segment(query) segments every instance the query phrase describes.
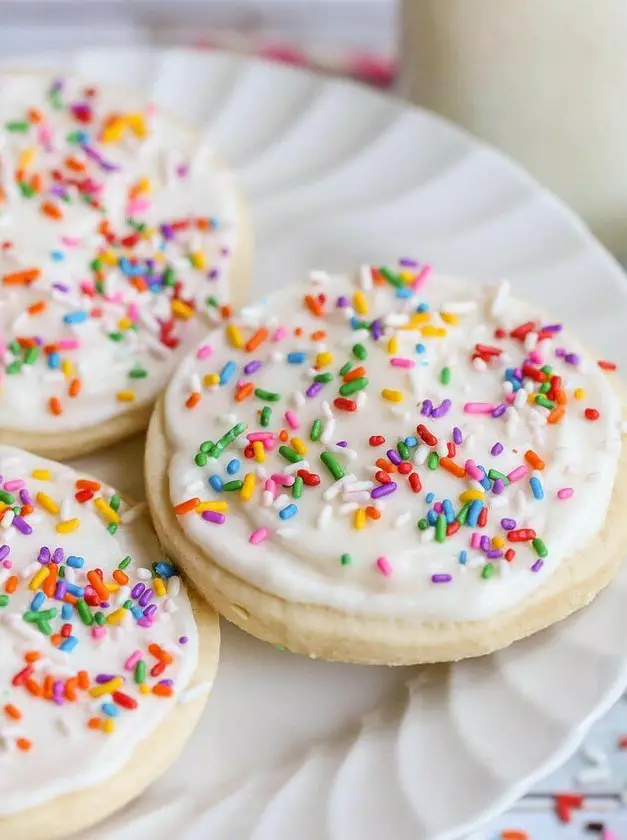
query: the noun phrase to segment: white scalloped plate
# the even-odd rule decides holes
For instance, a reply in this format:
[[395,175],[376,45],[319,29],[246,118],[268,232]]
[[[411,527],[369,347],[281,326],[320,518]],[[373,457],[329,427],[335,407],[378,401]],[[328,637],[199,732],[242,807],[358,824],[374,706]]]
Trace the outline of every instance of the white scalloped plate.
[[[491,657],[447,667],[390,670],[314,662],[283,653],[225,626],[222,666],[204,720],[176,766],[132,806],[89,835],[94,840],[322,840],[450,840],[461,837],[502,810],[575,749],[592,722],[606,710],[627,686],[627,567],[590,609],[552,629]],[[619,342],[627,319],[627,289],[622,271],[573,214],[511,162],[440,119],[362,88],[236,57],[179,51],[85,51],[73,56],[47,55],[20,64],[73,68],[92,80],[131,83],[199,125],[236,170],[254,211],[258,252],[256,291],[265,292],[298,278],[314,266],[338,269],[369,261],[380,263],[406,253],[433,262],[442,270],[483,279],[510,278],[519,293],[562,315],[604,354],[627,364],[627,347]],[[141,494],[141,439],[84,461],[84,465],[133,495]]]

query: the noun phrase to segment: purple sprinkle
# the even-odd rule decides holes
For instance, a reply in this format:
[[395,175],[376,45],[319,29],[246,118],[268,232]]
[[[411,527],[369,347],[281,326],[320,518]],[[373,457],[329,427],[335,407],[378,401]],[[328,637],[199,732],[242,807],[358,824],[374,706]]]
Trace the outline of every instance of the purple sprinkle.
[[564,325],[556,323],[557,324],[551,324],[541,327],[541,332],[545,332],[558,333],[562,331]]
[[413,259],[407,257],[403,257],[399,259],[399,264],[402,266],[416,268],[419,266],[419,262]]
[[0,548],[0,561],[4,560],[8,555],[10,552],[10,546],[6,544],[3,544]]
[[397,484],[392,481],[385,484],[380,485],[372,489],[370,494],[372,499],[376,499],[384,497],[391,494],[395,492],[397,488]]
[[497,456],[501,454],[503,452],[504,448],[502,444],[498,441],[493,445],[493,446],[490,451],[491,456]]
[[98,674],[95,679],[96,679],[96,683],[100,684],[104,684],[110,681],[115,678],[113,677],[116,675],[110,674]]
[[64,682],[61,680],[57,680],[53,683],[52,694],[52,698],[54,702],[58,705],[62,705],[64,702]]
[[56,584],[55,593],[55,600],[63,600],[67,592],[67,584],[65,580],[58,580]]
[[20,501],[21,499],[22,504],[27,505],[33,504],[33,500],[29,492],[26,488],[22,488],[19,493]]
[[252,360],[245,365],[243,369],[244,374],[249,375],[254,373],[259,370],[262,366],[262,362],[258,360]]
[[336,445],[344,448],[348,446],[347,441],[343,440],[339,441],[338,441]]
[[346,296],[339,296],[336,302],[336,306],[339,308],[344,308],[348,306],[349,302]]
[[136,599],[140,597],[143,593],[146,587],[142,582],[138,582],[131,591],[131,598]]
[[446,583],[452,581],[452,575],[440,573],[441,574],[433,574],[431,577],[431,581],[434,583]]
[[148,618],[144,617],[143,617],[137,621],[137,625],[142,627],[144,628],[148,628],[152,627],[152,620]]
[[31,526],[20,516],[16,515],[13,519],[12,524],[15,528],[23,534],[28,535],[32,534],[33,530]]
[[450,409],[452,404],[450,399],[444,399],[441,405],[435,408],[431,412],[431,417],[436,418],[442,417],[446,415]]
[[402,459],[396,450],[390,449],[385,453],[393,465],[399,465],[402,461]]
[[178,641],[179,641],[179,644],[184,645],[188,643],[188,641],[189,641],[187,636],[181,636]]
[[537,559],[531,567],[531,571],[535,573],[536,572],[537,572],[541,569],[544,564],[544,562],[541,558],[537,558]]
[[503,557],[503,551],[498,549],[492,549],[486,552],[486,557],[490,560],[499,559]]
[[507,531],[516,529],[516,520],[509,518],[503,518],[500,522],[502,528]]
[[491,547],[491,542],[489,537],[483,534],[480,539],[480,549],[485,552],[489,551]]
[[178,177],[182,178],[187,176],[189,172],[189,166],[186,164],[179,164],[176,168],[176,173]]
[[110,607],[110,602],[106,601],[101,601],[100,604],[101,608],[106,609]]
[[491,415],[494,419],[500,417],[505,413],[507,409],[507,405],[505,403],[501,403],[492,410]]
[[202,518],[206,521],[216,524],[221,525],[226,521],[226,517],[224,514],[209,510],[207,510],[202,512]]
[[567,353],[564,357],[564,361],[569,364],[576,366],[581,363],[581,357],[574,353]]
[[161,224],[160,230],[162,237],[166,240],[170,240],[174,238],[175,234],[174,230],[171,225],[165,224]]
[[514,371],[514,377],[519,380],[522,380],[523,376],[522,369],[517,367]]
[[212,267],[214,268],[211,268],[207,275],[208,279],[212,280],[216,280],[219,277],[220,273],[219,269],[216,267]]
[[497,495],[500,495],[503,491],[505,487],[505,483],[504,483],[503,479],[498,478],[494,480],[494,483],[492,488],[492,492]]
[[453,442],[457,445],[461,445],[463,442],[463,436],[460,428],[456,426],[453,429]]
[[229,256],[231,252],[229,247],[225,246],[221,247],[220,252],[221,256],[225,257]]
[[430,416],[433,408],[433,404],[430,399],[426,399],[422,402],[421,413],[422,416]]
[[383,327],[380,319],[375,319],[371,325],[371,333],[372,337],[375,341],[379,339],[383,333]]
[[165,679],[161,680],[160,679],[159,684],[162,685],[169,687],[173,687],[174,683],[172,679],[168,678]]
[[82,148],[83,152],[91,159],[95,161],[103,170],[108,172],[119,171],[120,167],[117,165],[106,161],[100,153],[90,146],[83,143]]
[[565,349],[560,347],[555,349],[555,355],[558,357],[562,358],[566,355],[566,351]]
[[60,185],[55,185],[50,189],[50,193],[58,197],[62,197],[66,195],[66,190]]
[[47,546],[41,546],[38,557],[38,562],[42,565],[46,565],[50,563],[51,559],[50,551]]
[[321,390],[323,386],[321,382],[313,381],[306,391],[306,396],[310,398],[316,397]]
[[64,558],[64,552],[62,548],[58,547],[54,552],[52,556],[52,562],[57,565],[63,562]]
[[138,600],[138,603],[142,608],[147,606],[154,594],[153,590],[147,587]]
[[151,604],[146,607],[146,608],[143,613],[146,618],[150,618],[157,612],[158,608],[159,607],[155,604]]
[[434,504],[433,508],[435,512],[439,514],[443,512],[443,505],[441,501],[439,501]]

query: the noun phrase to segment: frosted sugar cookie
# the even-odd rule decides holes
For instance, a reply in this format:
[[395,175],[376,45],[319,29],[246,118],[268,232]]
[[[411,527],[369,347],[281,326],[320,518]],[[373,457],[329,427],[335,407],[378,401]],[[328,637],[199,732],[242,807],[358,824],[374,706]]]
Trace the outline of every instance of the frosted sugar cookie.
[[229,172],[194,130],[126,89],[93,87],[75,78],[57,78],[46,73],[0,75],[0,440],[61,459],[91,451],[146,427],[153,402],[179,359],[198,342],[229,295],[237,296],[248,277],[250,252],[247,216]]
[[131,506],[112,490],[70,468],[0,444],[0,837],[12,840],[47,840],[83,830],[128,803],[173,763],[200,716],[218,664],[219,636],[218,618],[207,606],[193,607],[171,563],[166,561],[141,505]]
[[313,275],[307,286],[291,288],[241,312],[203,342],[179,367],[151,421],[146,459],[149,500],[161,541],[215,608],[248,632],[294,651],[327,658],[389,664],[450,660],[487,653],[552,624],[590,601],[616,572],[623,549],[619,508],[626,495],[625,456],[621,454],[621,400],[607,378],[613,364],[591,358],[572,335],[529,304],[510,296],[507,284],[486,288],[438,275],[408,262],[398,270],[364,267],[354,276]]

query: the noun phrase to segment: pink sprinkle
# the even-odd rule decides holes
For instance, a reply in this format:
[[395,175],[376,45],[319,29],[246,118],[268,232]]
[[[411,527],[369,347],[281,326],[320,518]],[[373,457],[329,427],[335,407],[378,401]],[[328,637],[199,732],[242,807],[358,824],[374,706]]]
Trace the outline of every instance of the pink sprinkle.
[[67,338],[58,340],[58,345],[60,349],[65,350],[72,350],[80,348],[80,340],[73,338]]
[[150,207],[151,203],[149,199],[137,199],[128,203],[126,209],[128,215],[133,215],[140,214],[147,211]]
[[279,327],[274,333],[272,337],[272,341],[277,342],[281,340],[287,336],[287,331],[285,327]]
[[275,449],[278,444],[278,440],[274,439],[264,440],[264,447],[266,451],[271,451]]
[[395,357],[390,360],[390,364],[395,367],[408,368],[414,368],[416,363],[413,359],[401,357]]
[[514,404],[515,398],[516,396],[513,392],[504,396],[505,401],[511,405]]
[[212,346],[208,344],[202,346],[197,350],[196,357],[199,359],[204,359],[208,357],[212,354],[213,350]]
[[256,545],[264,541],[268,536],[268,529],[264,527],[258,529],[251,533],[249,540],[250,544]]
[[91,633],[93,638],[100,639],[106,637],[106,626],[93,626]]
[[268,491],[274,495],[276,491],[276,482],[271,479],[267,479],[265,482],[264,488],[267,492]]
[[271,432],[255,432],[251,433],[248,433],[247,436],[248,441],[252,442],[257,441],[264,441],[272,439],[275,435]]
[[276,481],[276,484],[281,486],[290,487],[294,484],[295,480],[295,476],[281,473],[276,473],[271,476],[272,480]]
[[473,532],[471,536],[471,540],[470,543],[472,548],[475,549],[479,549],[480,547],[480,536],[477,532]]
[[542,355],[536,348],[529,353],[529,358],[533,364],[542,364]]
[[295,430],[300,428],[300,422],[296,414],[291,410],[287,410],[285,413],[285,417],[287,421],[291,428]]
[[390,576],[393,571],[392,567],[389,561],[386,556],[381,556],[376,560],[376,564],[380,572],[385,576]]
[[464,412],[472,414],[490,414],[495,407],[493,403],[479,402],[469,402],[464,404]]
[[615,832],[608,828],[604,828],[601,840],[618,840],[618,837]]
[[128,312],[128,318],[135,323],[139,320],[139,305],[135,302],[129,303]]
[[140,650],[136,650],[128,657],[126,661],[124,666],[127,671],[133,670],[142,657],[142,653]]
[[61,236],[61,243],[67,247],[78,247],[81,243],[81,238],[74,236],[70,236],[64,235],[66,236]]
[[12,492],[19,489],[23,488],[25,485],[25,481],[22,479],[15,479],[4,482],[4,489],[9,492]]
[[433,269],[431,264],[425,264],[416,276],[412,283],[409,285],[416,291],[417,291],[424,287],[431,274]]
[[468,475],[472,478],[478,481],[483,480],[484,476],[483,472],[479,470],[476,464],[472,459],[468,459],[465,463],[465,469]]
[[525,477],[529,473],[529,469],[526,465],[522,465],[517,468],[511,471],[507,476],[511,483],[519,480]]
[[52,142],[52,131],[49,123],[43,123],[39,125],[37,141],[45,150],[47,152],[53,151]]
[[93,284],[86,281],[81,281],[80,286],[81,292],[92,297],[95,293],[95,288]]
[[574,489],[569,487],[565,487],[557,491],[557,497],[562,500],[571,498],[574,494]]
[[435,512],[439,514],[443,512],[443,507],[442,502],[439,501],[434,504],[434,508]]

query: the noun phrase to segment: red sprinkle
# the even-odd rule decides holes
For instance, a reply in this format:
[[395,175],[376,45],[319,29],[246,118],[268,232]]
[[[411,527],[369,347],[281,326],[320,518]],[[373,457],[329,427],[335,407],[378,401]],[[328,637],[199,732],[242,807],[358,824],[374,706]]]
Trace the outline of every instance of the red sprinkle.
[[435,446],[438,441],[437,437],[430,432],[424,424],[419,424],[416,429],[417,433],[423,442],[430,446]]
[[370,446],[375,447],[385,444],[385,437],[378,435],[372,435],[369,439]]
[[616,363],[610,361],[602,360],[598,360],[598,366],[602,369],[608,371],[616,371],[617,367]]
[[530,541],[536,538],[536,534],[535,530],[531,529],[518,529],[507,532],[507,539],[512,542],[521,542]]
[[477,523],[480,528],[486,527],[488,519],[488,509],[484,506],[481,510],[478,518]]
[[570,823],[572,818],[572,811],[576,809],[582,809],[584,800],[583,795],[575,794],[556,794],[554,800],[555,812],[559,820],[563,823]]
[[422,488],[421,480],[417,473],[414,472],[409,475],[409,483],[411,488],[414,493],[418,493]]
[[345,398],[341,397],[337,397],[334,401],[334,405],[341,410],[353,412],[357,409],[357,405],[355,401]]
[[411,463],[407,462],[403,462],[397,466],[398,472],[403,475],[407,475],[412,472],[413,467]]
[[375,473],[375,478],[379,483],[384,484],[390,483],[391,481],[389,474],[382,470],[380,470]]
[[596,421],[600,417],[599,411],[593,408],[587,408],[584,412],[585,418],[590,421]]

